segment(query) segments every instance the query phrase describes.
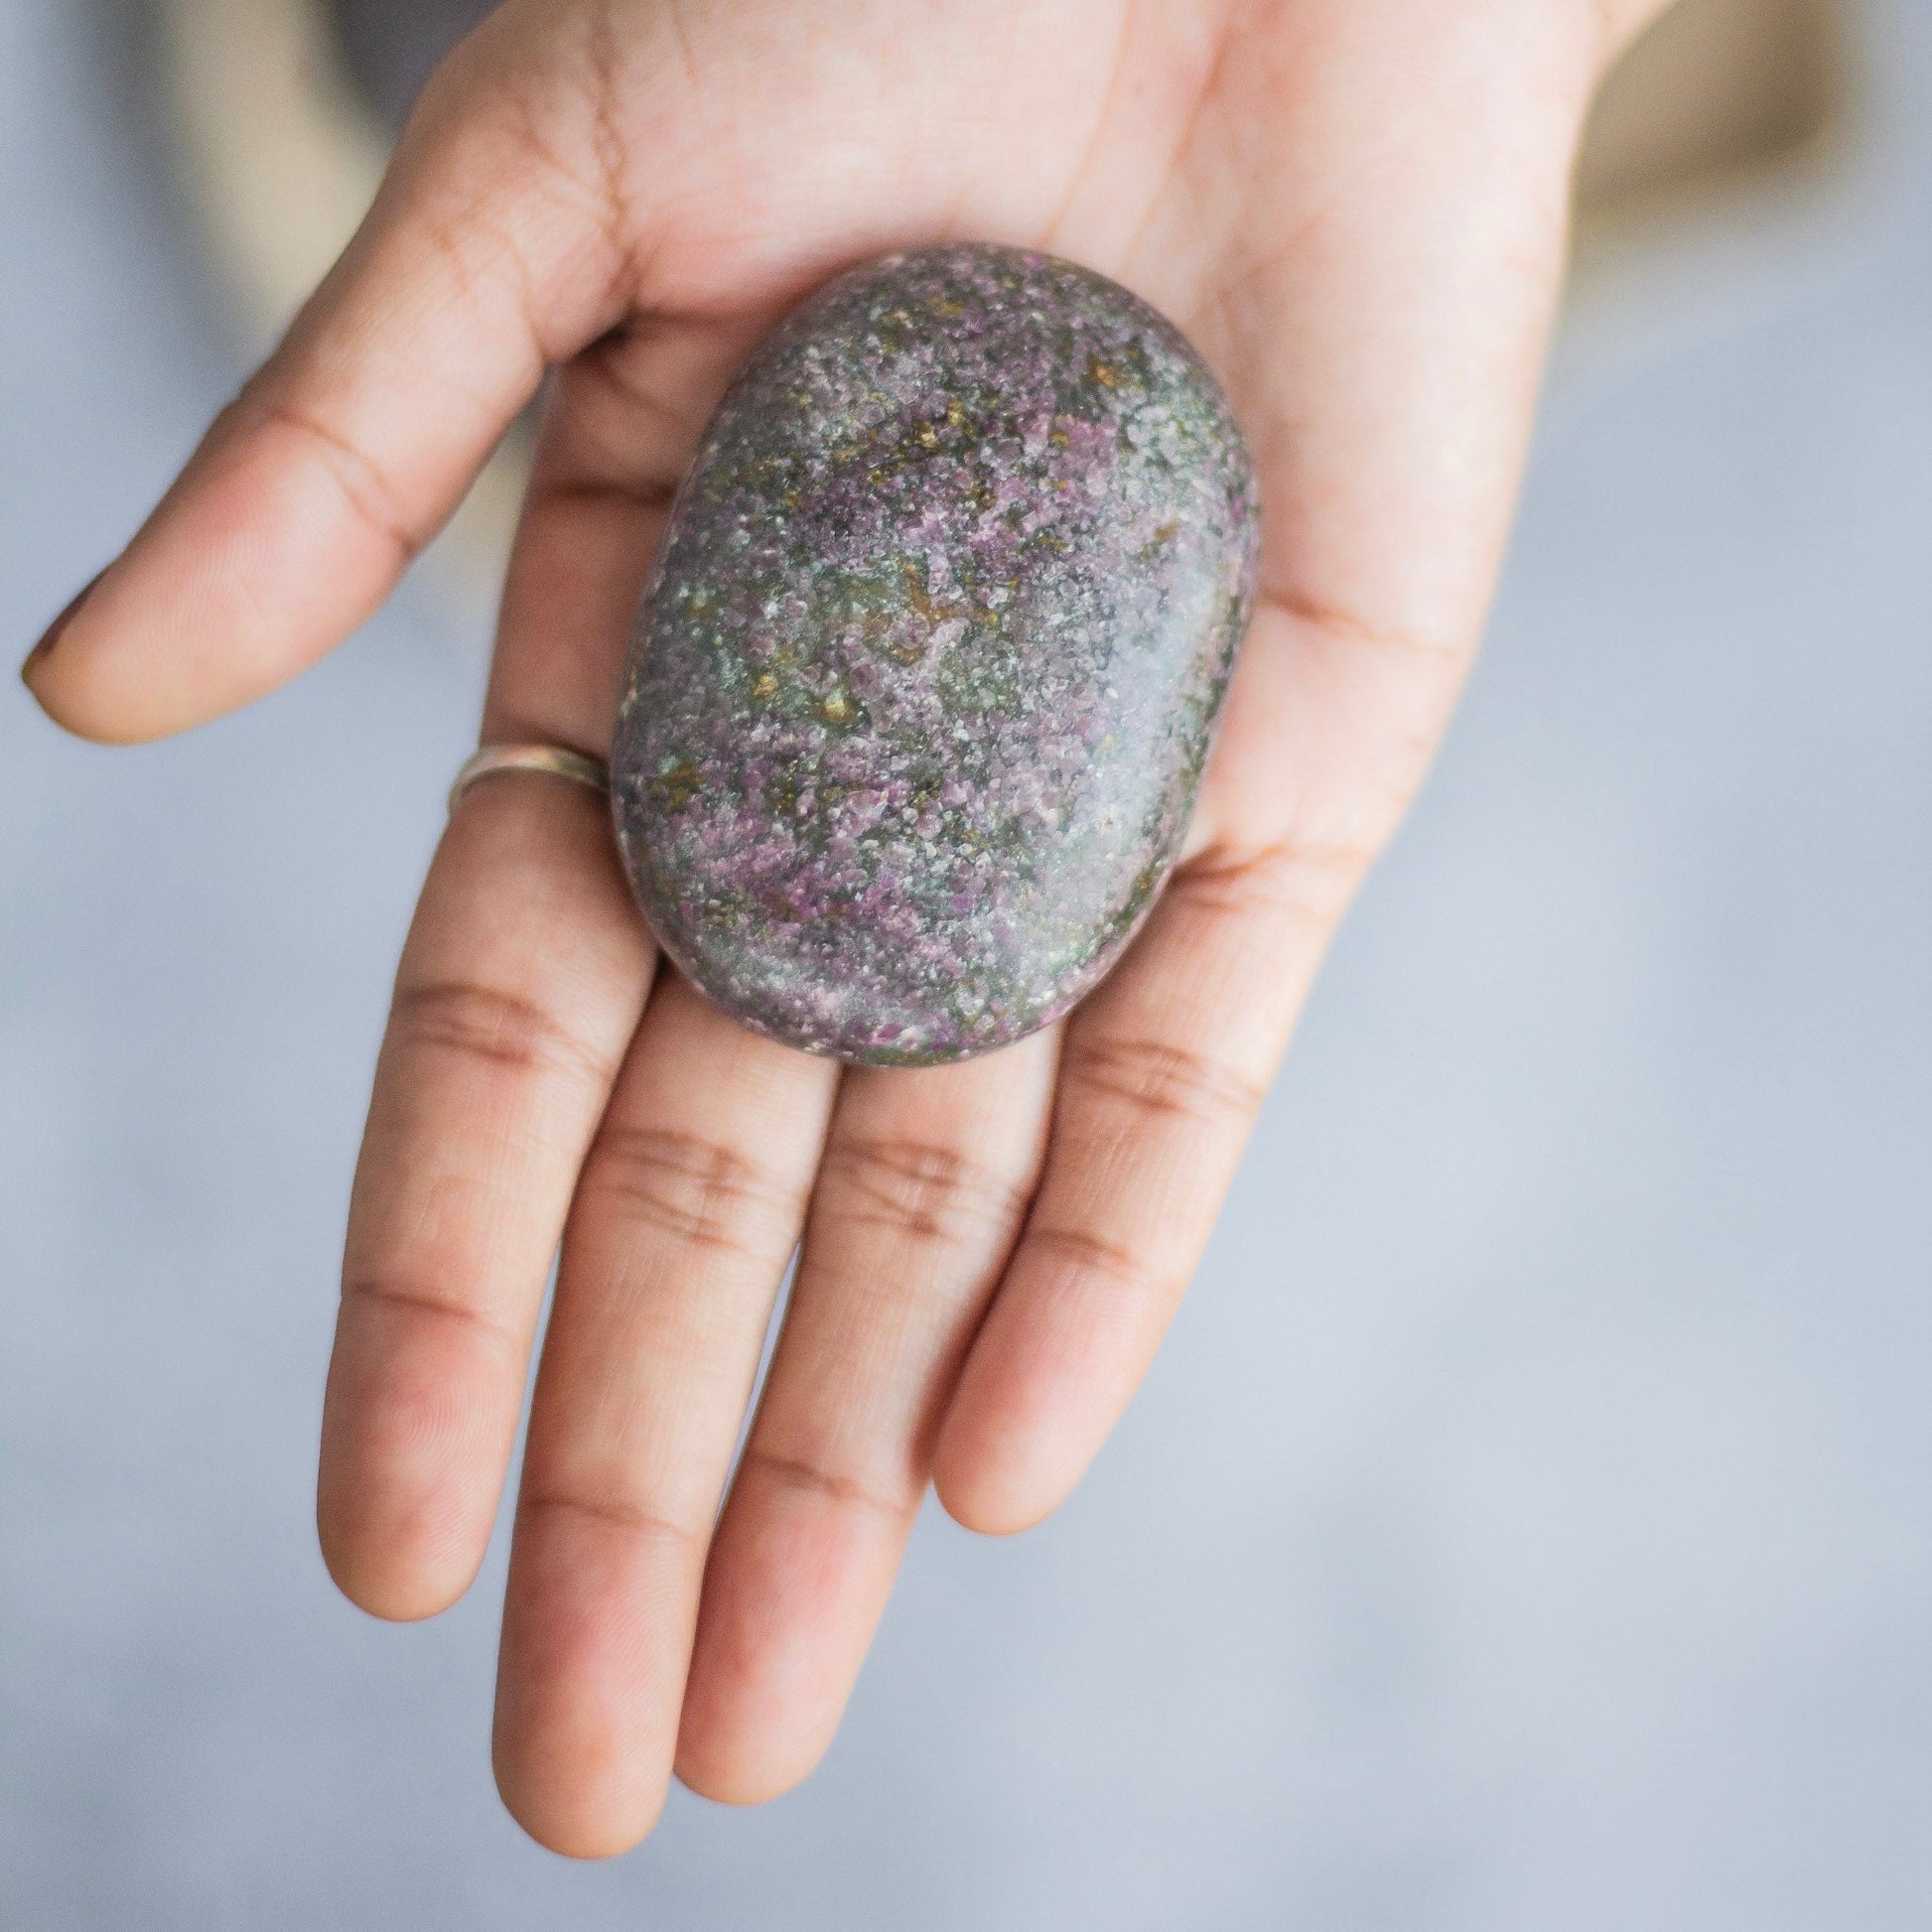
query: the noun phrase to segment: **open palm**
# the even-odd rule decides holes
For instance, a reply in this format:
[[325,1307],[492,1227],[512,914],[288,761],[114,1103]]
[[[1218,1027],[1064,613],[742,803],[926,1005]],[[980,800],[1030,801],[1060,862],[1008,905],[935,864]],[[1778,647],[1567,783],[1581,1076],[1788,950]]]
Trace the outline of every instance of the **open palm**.
[[[1256,452],[1267,514],[1260,598],[1182,867],[1120,969],[1061,1027],[977,1062],[919,1071],[844,1070],[740,1031],[658,964],[593,794],[540,775],[495,777],[465,795],[434,862],[402,963],[355,1186],[320,1471],[322,1542],[343,1589],[378,1615],[432,1614],[470,1585],[497,1508],[551,1258],[562,1255],[532,1413],[504,1618],[495,1752],[505,1801],[544,1843],[579,1854],[619,1851],[650,1827],[672,1772],[724,1799],[770,1796],[806,1772],[834,1731],[929,1479],[962,1523],[998,1532],[1034,1523],[1070,1489],[1141,1378],[1199,1253],[1323,944],[1422,772],[1480,625],[1511,499],[1562,250],[1569,154],[1618,20],[1600,0],[511,0],[431,82],[362,233],[145,527],[28,673],[49,712],[84,735],[125,742],[186,728],[285,681],[371,613],[549,370],[535,469],[505,591],[483,738],[607,751],[624,641],[674,483],[727,377],[777,315],[855,259],[931,238],[997,239],[1061,252],[1120,279],[1180,323],[1222,378]],[[802,1240],[790,1307],[735,1477],[732,1465],[772,1301]]]

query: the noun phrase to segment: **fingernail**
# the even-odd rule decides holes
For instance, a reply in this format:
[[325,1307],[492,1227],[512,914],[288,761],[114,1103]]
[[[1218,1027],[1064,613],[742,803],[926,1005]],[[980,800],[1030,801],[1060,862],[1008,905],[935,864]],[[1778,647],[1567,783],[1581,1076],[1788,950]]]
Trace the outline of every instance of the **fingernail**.
[[104,574],[104,569],[82,586],[47,628],[28,654],[21,667],[21,678],[31,686],[33,673],[49,657],[71,621]]

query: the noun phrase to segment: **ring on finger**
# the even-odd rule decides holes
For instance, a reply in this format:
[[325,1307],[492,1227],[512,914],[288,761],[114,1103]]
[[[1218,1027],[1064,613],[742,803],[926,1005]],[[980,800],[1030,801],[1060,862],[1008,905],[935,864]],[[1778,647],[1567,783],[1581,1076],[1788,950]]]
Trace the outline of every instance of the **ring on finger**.
[[607,795],[610,790],[609,767],[603,760],[560,747],[533,744],[484,746],[467,759],[457,772],[448,796],[448,810],[453,812],[464,794],[480,780],[502,772],[531,771],[561,777]]

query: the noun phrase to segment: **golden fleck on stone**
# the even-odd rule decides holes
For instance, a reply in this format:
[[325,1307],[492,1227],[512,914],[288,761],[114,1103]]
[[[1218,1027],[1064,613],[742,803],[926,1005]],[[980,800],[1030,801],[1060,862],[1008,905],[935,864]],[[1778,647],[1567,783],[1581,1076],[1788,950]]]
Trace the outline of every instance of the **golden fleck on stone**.
[[1094,381],[1102,386],[1110,389],[1116,386],[1117,379],[1114,367],[1108,362],[1095,358],[1089,362],[1089,374]]
[[696,764],[688,759],[681,759],[660,775],[655,784],[666,810],[674,813],[682,811],[700,787],[703,778]]
[[821,708],[828,721],[837,724],[846,722],[851,714],[851,707],[847,698],[841,692],[834,692],[825,698]]
[[769,672],[764,672],[755,682],[753,688],[754,697],[763,700],[768,700],[775,694],[777,686],[775,676]]

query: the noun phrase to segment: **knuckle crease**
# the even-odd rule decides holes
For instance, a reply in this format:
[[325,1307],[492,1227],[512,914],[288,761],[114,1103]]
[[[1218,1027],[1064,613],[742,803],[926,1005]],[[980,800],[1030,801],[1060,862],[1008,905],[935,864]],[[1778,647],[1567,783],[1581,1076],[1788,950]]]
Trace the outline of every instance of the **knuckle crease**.
[[472,982],[436,981],[398,989],[390,1024],[410,1043],[445,1047],[469,1057],[520,1072],[564,1071],[608,1086],[615,1077],[616,1064],[556,1019],[539,1003],[525,996]]
[[702,1136],[662,1129],[607,1127],[597,1141],[586,1173],[587,1184],[619,1198],[643,1220],[691,1246],[758,1256],[782,1244],[788,1247],[803,1207],[800,1191],[779,1181],[768,1171],[734,1148]]

